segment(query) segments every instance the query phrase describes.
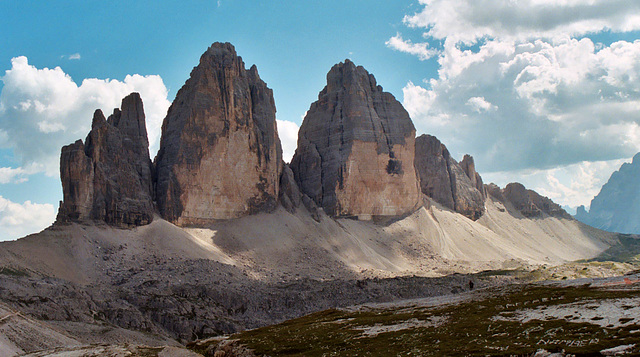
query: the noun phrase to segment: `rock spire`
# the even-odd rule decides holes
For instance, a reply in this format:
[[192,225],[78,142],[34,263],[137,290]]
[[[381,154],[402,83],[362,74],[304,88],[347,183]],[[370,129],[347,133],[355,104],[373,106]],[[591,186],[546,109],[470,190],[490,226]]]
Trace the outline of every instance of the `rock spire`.
[[180,225],[202,225],[217,219],[229,219],[260,211],[274,209],[279,195],[279,182],[282,169],[282,152],[275,119],[275,105],[272,92],[260,78],[255,65],[247,70],[241,57],[237,55],[234,47],[228,43],[215,43],[201,56],[199,65],[193,69],[190,77],[179,91],[163,122],[160,150],[156,159],[157,171],[157,205],[162,216],[167,220]]
[[327,75],[327,86],[319,93],[318,100],[311,105],[299,130],[298,146],[291,163],[291,168],[301,191],[332,216],[354,216],[364,220],[375,216],[397,216],[412,212],[421,201],[413,165],[415,129],[407,112],[392,94],[385,92],[376,82],[375,78],[362,67],[347,60],[334,66]]
[[138,93],[133,93],[122,100],[121,109],[114,109],[113,114],[106,120],[101,110],[95,110],[91,130],[84,143],[80,140],[62,148],[60,166],[63,195],[57,218],[57,222],[66,222],[103,221],[111,225],[125,227],[149,224],[153,220],[154,207],[153,202],[152,165],[150,161],[143,103]]

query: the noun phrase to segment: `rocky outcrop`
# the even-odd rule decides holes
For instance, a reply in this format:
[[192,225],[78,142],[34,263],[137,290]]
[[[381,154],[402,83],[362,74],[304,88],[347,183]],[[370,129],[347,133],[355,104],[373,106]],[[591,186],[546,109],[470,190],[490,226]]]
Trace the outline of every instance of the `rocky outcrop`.
[[480,175],[476,171],[475,167],[475,163],[473,157],[467,154],[463,156],[463,160],[459,163],[461,167],[471,182],[472,186],[474,186],[481,194],[484,200],[486,197],[486,193],[483,181]]
[[288,164],[285,164],[282,173],[280,180],[280,202],[285,209],[290,212],[294,212],[297,207],[302,203],[302,195],[295,181],[294,175]]
[[531,218],[542,217],[543,213],[547,215],[559,218],[574,219],[561,206],[555,203],[550,199],[539,194],[532,190],[526,189],[521,183],[511,183],[501,190],[496,190],[497,186],[494,184],[487,185],[487,192],[498,201],[504,202],[508,202],[525,217]]
[[199,65],[192,70],[191,76],[177,94],[163,123],[160,150],[156,159],[157,171],[157,202],[159,211],[166,220],[181,225],[197,225],[206,224],[214,220],[234,218],[260,211],[273,209],[276,205],[279,194],[278,190],[282,167],[282,151],[276,128],[275,107],[272,91],[260,78],[255,64],[248,71],[231,44],[214,43],[201,57]]
[[595,226],[595,224],[592,224],[589,213],[584,205],[581,205],[577,207],[575,216],[574,216],[577,220],[586,224],[592,225]]
[[413,211],[421,200],[413,165],[415,129],[407,112],[392,94],[383,91],[382,87],[377,85],[375,78],[362,67],[348,60],[334,66],[327,75],[327,85],[320,93],[316,102],[311,105],[299,130],[298,147],[290,165],[301,191],[308,196],[330,216],[347,216],[369,219],[374,216],[398,216]]
[[485,191],[488,197],[490,196],[500,202],[504,202],[505,200],[503,195],[502,194],[502,190],[499,186],[494,183],[490,183],[486,185],[485,186]]
[[415,158],[414,163],[416,172],[419,178],[420,188],[423,193],[442,205],[475,220],[482,216],[484,212],[484,189],[480,175],[476,173],[473,158],[467,154],[463,160],[462,165],[452,158],[446,147],[435,137],[424,134],[416,138]]
[[142,99],[138,93],[133,93],[122,100],[121,109],[116,109],[107,120],[99,109],[94,113],[92,128],[86,139],[86,144],[79,140],[72,144],[62,148],[60,167],[63,195],[57,218],[58,222],[76,221],[80,222],[93,220],[105,222],[112,225],[127,227],[147,224],[152,221],[154,209],[152,190],[152,166],[149,156],[148,143]]
[[608,231],[632,234],[640,234],[640,152],[633,157],[632,163],[624,163],[619,170],[613,173],[607,182],[601,189],[591,202],[589,212],[583,206],[578,208],[576,218],[581,221],[594,227]]

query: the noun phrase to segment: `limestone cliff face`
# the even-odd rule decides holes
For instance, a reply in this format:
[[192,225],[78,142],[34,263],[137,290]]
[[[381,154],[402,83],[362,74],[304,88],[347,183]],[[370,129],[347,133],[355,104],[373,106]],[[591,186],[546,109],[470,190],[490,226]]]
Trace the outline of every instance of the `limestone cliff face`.
[[501,190],[494,184],[487,185],[487,192],[497,200],[503,202],[508,202],[524,216],[530,218],[542,217],[543,213],[558,218],[573,219],[561,206],[555,203],[550,199],[541,195],[534,191],[527,189],[521,183],[511,183]]
[[199,65],[192,70],[191,76],[177,94],[163,123],[160,150],[156,159],[157,171],[157,202],[159,211],[165,219],[180,225],[201,225],[219,219],[235,218],[258,211],[274,209],[279,195],[278,189],[282,165],[282,152],[276,126],[274,101],[272,91],[260,78],[255,66],[247,69],[231,44],[214,43],[201,57]]
[[422,192],[444,206],[475,220],[482,216],[484,209],[485,192],[480,175],[476,172],[472,156],[466,155],[460,164],[452,158],[446,147],[435,137],[430,135],[420,135],[416,140],[415,158],[414,163]]
[[76,221],[80,222],[93,220],[102,221],[112,225],[125,227],[149,224],[152,220],[154,211],[152,189],[152,166],[149,156],[145,118],[142,101],[138,93],[133,93],[123,99],[121,109],[115,109],[113,114],[107,120],[99,109],[95,112],[91,130],[84,143],[80,140],[62,148],[60,165],[63,196],[57,219],[58,222]]
[[362,67],[347,60],[334,66],[327,75],[327,85],[320,93],[317,101],[312,104],[299,130],[298,146],[291,163],[291,168],[301,191],[332,216],[355,216],[365,219],[379,215],[397,216],[410,212],[419,204],[420,196],[415,171],[413,166],[415,129],[406,111],[396,99],[377,85],[375,78]]

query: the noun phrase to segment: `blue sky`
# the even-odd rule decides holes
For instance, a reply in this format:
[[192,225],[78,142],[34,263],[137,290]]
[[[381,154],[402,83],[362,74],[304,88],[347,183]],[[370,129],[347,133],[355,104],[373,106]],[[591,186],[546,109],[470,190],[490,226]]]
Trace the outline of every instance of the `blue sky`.
[[569,1],[561,5],[549,0],[505,1],[386,0],[298,1],[49,1],[0,0],[0,140],[0,240],[14,238],[46,227],[53,219],[62,192],[56,167],[60,146],[86,137],[94,108],[110,112],[130,90],[142,92],[152,137],[160,135],[158,128],[168,105],[212,41],[232,42],[248,67],[256,63],[261,76],[274,91],[281,136],[285,149],[294,150],[296,126],[325,83],[325,76],[332,65],[347,58],[363,66],[408,109],[420,133],[436,134],[459,159],[465,152],[473,155],[484,178],[502,185],[518,180],[565,205],[587,204],[613,170],[640,150],[640,83],[639,5],[633,0]]

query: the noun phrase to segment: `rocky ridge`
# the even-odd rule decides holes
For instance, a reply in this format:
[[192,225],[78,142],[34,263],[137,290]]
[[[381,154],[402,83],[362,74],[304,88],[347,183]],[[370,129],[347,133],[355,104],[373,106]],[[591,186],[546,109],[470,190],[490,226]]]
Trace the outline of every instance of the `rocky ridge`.
[[298,147],[290,165],[300,190],[332,216],[354,216],[364,220],[375,216],[400,216],[416,209],[420,200],[416,176],[412,163],[414,155],[415,128],[407,112],[397,100],[378,85],[373,75],[348,60],[333,67],[327,75],[327,84],[308,111],[299,130]]
[[481,217],[484,212],[485,192],[481,177],[475,170],[475,166],[472,156],[466,155],[460,164],[452,158],[446,146],[433,136],[424,134],[416,138],[416,152],[414,161],[415,169],[419,179],[421,192],[442,205],[466,216],[471,219],[476,220]]
[[532,218],[541,217],[543,213],[550,216],[572,220],[573,219],[561,206],[555,203],[550,199],[541,195],[534,191],[526,188],[521,183],[510,183],[503,190],[493,183],[486,186],[487,193],[502,203],[508,202],[525,217]]
[[[185,342],[270,324],[315,311],[368,302],[383,302],[459,292],[503,281],[502,275],[486,280],[468,273],[592,258],[614,245],[618,236],[589,228],[579,222],[556,219],[564,217],[548,199],[514,184],[502,190],[494,185],[484,186],[470,155],[458,163],[435,137],[415,138],[415,129],[402,105],[378,86],[373,76],[349,61],[334,66],[327,77],[327,85],[309,111],[299,137],[299,151],[290,166],[282,163],[272,95],[253,67],[247,71],[230,44],[214,44],[204,55],[171,107],[163,126],[161,150],[153,166],[149,159],[141,100],[134,93],[108,120],[98,111],[86,143],[79,142],[63,148],[61,171],[66,196],[59,213],[61,224],[15,242],[0,243],[0,299],[11,308],[65,330],[83,343],[103,343],[115,329],[115,337],[106,343],[126,344],[148,338]],[[154,196],[161,216],[182,228],[161,219],[137,219],[139,211],[153,216]],[[131,229],[118,229],[99,224],[85,224],[93,219],[117,226],[145,225]],[[379,215],[394,217],[381,223],[365,221]]]
[[63,189],[63,200],[60,205],[57,222],[100,220],[112,225],[124,227],[148,224],[153,219],[154,207],[153,203],[152,164],[149,155],[145,118],[142,101],[138,93],[133,93],[122,100],[121,109],[116,109],[106,120],[101,110],[96,110],[92,123],[92,128],[84,143],[80,140],[62,148],[60,166],[61,178]]

